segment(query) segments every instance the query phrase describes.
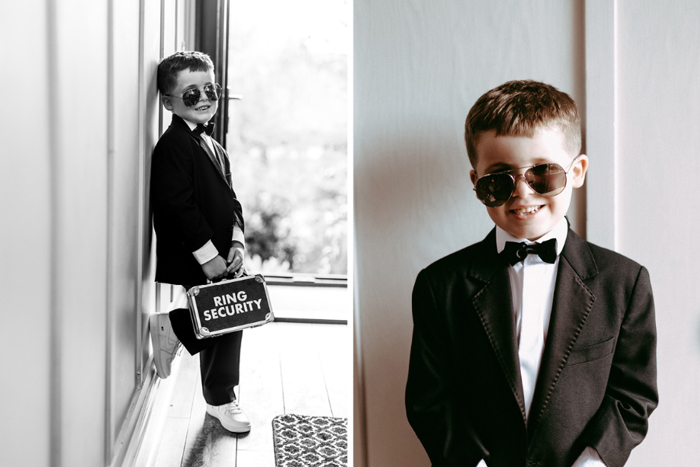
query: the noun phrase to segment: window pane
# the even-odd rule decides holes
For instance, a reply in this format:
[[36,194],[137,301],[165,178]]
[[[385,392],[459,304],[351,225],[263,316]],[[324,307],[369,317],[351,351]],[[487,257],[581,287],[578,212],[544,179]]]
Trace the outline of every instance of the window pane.
[[244,99],[229,101],[229,119],[228,150],[232,160],[235,188],[244,207],[247,248],[253,259],[252,269],[264,272],[297,272],[319,274],[347,274],[347,111],[349,34],[348,28],[349,6],[345,0],[303,0],[291,2],[287,0],[232,0],[229,51],[229,87],[231,94],[240,94]]

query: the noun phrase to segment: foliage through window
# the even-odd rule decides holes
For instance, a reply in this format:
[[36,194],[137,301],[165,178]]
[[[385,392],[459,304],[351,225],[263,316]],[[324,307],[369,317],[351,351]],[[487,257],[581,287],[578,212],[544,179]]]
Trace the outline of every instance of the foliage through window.
[[243,95],[243,100],[230,100],[227,145],[232,159],[234,184],[243,205],[246,219],[246,240],[253,270],[271,273],[347,274],[347,147],[349,24],[350,7],[347,0],[255,0],[230,0],[229,87],[231,93]]

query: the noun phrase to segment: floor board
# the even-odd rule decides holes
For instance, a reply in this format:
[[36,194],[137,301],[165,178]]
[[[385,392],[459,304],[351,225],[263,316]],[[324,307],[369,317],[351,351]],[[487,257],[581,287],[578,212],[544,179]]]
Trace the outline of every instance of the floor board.
[[348,390],[352,382],[350,369],[352,364],[352,354],[350,346],[342,346],[334,345],[335,342],[347,342],[352,338],[349,334],[350,330],[347,326],[335,326],[320,335],[320,350],[319,354],[325,382],[331,409],[331,416],[349,418],[349,407]]
[[239,441],[239,450],[273,452],[272,432],[271,423],[273,417],[284,412],[284,401],[282,381],[280,372],[278,334],[284,325],[272,324],[246,331],[242,350],[240,398],[241,404],[251,420],[252,430],[246,437],[241,437]]
[[244,331],[241,359],[241,384],[237,391],[239,401],[251,420],[252,430],[249,434],[235,435],[222,428],[217,420],[206,413],[199,374],[199,359],[183,351],[180,369],[157,457],[155,467],[274,467],[274,452],[272,432],[272,418],[285,414],[315,415],[348,417],[351,364],[350,358],[351,350],[348,326],[333,324],[275,323]]
[[319,354],[320,349],[319,338],[313,334],[313,324],[299,324],[294,328],[288,327],[289,332],[280,332],[279,340],[283,350],[280,355],[285,404],[285,413],[321,416],[331,416],[332,414]]

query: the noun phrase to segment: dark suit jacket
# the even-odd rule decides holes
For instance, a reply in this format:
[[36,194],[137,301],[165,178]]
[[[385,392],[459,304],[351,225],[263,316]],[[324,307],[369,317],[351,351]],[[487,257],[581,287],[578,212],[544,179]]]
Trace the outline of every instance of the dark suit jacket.
[[494,230],[483,241],[445,257],[419,272],[413,292],[414,329],[406,397],[407,417],[435,466],[475,466],[482,457],[490,467],[546,466],[551,467],[570,467],[586,446],[594,447],[608,467],[623,466],[632,450],[646,436],[648,417],[659,401],[656,384],[656,334],[653,299],[647,269],[618,254],[586,242],[570,230],[560,258],[549,330],[529,416],[526,422],[507,263],[498,258]]
[[214,140],[214,147],[225,162],[225,174],[221,171],[220,166],[206,149],[201,136],[194,134],[180,117],[173,115],[172,123],[160,138],[153,152],[151,178],[151,199],[157,242],[157,257],[156,280],[164,283],[196,285],[206,283],[206,277],[192,253],[211,240],[221,256],[225,258],[230,248],[234,223],[244,229],[242,210],[231,184],[230,163],[224,149]]

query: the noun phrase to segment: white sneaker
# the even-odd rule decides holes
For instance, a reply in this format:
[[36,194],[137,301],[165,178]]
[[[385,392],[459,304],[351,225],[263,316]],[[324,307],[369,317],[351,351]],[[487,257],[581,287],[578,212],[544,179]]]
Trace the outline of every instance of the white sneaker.
[[236,400],[230,402],[230,403],[218,406],[206,405],[206,410],[208,414],[218,419],[224,428],[229,431],[235,433],[245,433],[251,431],[251,425],[247,416],[239,406]]
[[172,328],[168,313],[158,313],[150,316],[149,320],[150,326],[150,333],[154,356],[154,360],[158,376],[163,379],[167,378],[171,372],[172,362],[177,354],[181,347],[181,343],[175,334]]

